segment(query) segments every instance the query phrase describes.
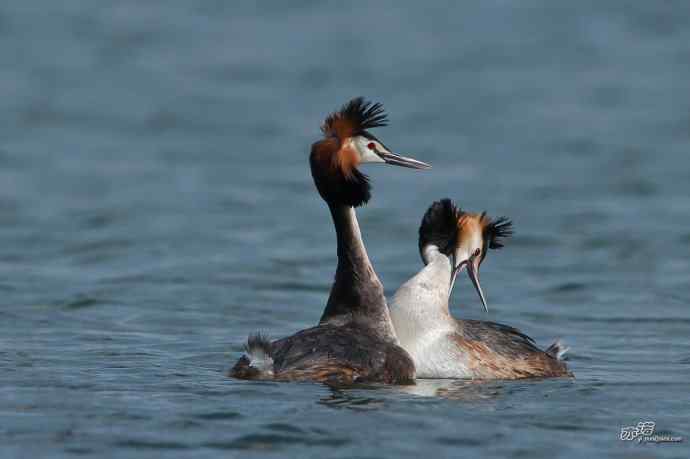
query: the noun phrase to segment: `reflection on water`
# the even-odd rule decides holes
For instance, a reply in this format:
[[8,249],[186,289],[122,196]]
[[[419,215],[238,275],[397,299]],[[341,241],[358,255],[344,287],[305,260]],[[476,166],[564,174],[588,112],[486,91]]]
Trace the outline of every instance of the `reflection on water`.
[[387,398],[394,394],[400,394],[411,395],[415,397],[430,397],[467,402],[488,401],[499,398],[503,395],[505,385],[512,382],[471,380],[431,379],[419,379],[414,385],[394,386],[372,385],[360,385],[348,387],[328,387],[329,395],[319,399],[317,403],[330,408],[358,410],[362,411],[383,409],[386,405]]
[[377,387],[373,386],[358,386],[356,391],[349,389],[337,388],[329,387],[330,394],[326,397],[321,398],[318,403],[329,408],[359,410],[375,410],[384,407],[385,402],[383,398],[375,398],[376,390],[387,390],[389,389],[381,386]]
[[470,402],[477,401],[487,401],[501,397],[503,394],[503,387],[505,383],[499,381],[467,380],[431,379],[419,379],[416,385],[410,386],[402,386],[398,389],[405,393],[417,396],[426,397],[438,397],[446,399]]
[[331,408],[344,408],[358,410],[375,410],[385,407],[387,398],[392,394],[403,394],[426,398],[435,398],[465,402],[487,402],[496,401],[513,392],[522,390],[532,385],[539,385],[547,381],[567,384],[574,381],[570,378],[559,378],[546,380],[535,378],[530,379],[506,381],[498,380],[464,380],[442,379],[418,379],[414,385],[389,386],[379,385],[362,385],[343,387],[328,387],[329,395],[319,399],[318,403]]

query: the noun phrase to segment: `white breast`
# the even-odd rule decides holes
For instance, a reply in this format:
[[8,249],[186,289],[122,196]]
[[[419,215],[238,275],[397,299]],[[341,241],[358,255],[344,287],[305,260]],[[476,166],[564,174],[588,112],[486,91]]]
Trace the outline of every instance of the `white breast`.
[[436,258],[417,274],[402,285],[395,294],[390,302],[391,317],[401,346],[410,354],[415,364],[418,378],[464,378],[471,377],[466,360],[455,343],[450,337],[456,332],[456,322],[448,312],[448,300],[451,266],[447,257],[441,256]]

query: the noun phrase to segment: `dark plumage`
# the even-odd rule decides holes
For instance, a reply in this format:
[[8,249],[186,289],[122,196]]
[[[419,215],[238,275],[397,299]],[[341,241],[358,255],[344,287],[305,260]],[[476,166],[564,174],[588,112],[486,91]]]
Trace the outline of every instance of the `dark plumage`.
[[337,165],[335,155],[340,143],[335,139],[325,139],[312,145],[310,160],[311,171],[314,182],[319,193],[326,202],[354,207],[358,207],[367,203],[371,197],[371,187],[367,176],[354,167],[344,170]]
[[249,335],[247,343],[245,347],[245,351],[250,354],[263,353],[268,356],[272,355],[271,354],[271,344],[270,340],[266,336],[259,332]]
[[[381,382],[391,384],[410,384],[414,382],[414,366],[408,354],[398,346],[388,343],[384,343],[373,333],[364,333],[360,327],[351,324],[343,326],[323,325],[303,330],[289,337],[272,342],[271,355],[274,363],[272,373],[268,374],[257,372],[253,373],[249,379],[265,379],[294,381],[307,380],[339,385],[370,382]],[[230,371],[230,376],[243,377],[250,374],[245,368],[246,364],[240,362]]]
[[246,348],[246,354],[239,359],[229,372],[229,376],[242,379],[290,381],[312,381],[335,385],[346,385],[375,382],[390,384],[414,384],[415,375],[414,364],[408,353],[400,347],[387,340],[382,339],[374,330],[367,330],[356,324],[337,325],[323,324],[296,333],[288,337],[272,342],[263,337],[254,335],[250,336]]
[[450,336],[463,351],[470,355],[476,377],[490,379],[516,379],[534,377],[573,377],[565,363],[558,358],[566,351],[557,341],[545,351],[538,348],[532,338],[512,327],[494,322],[473,320],[457,320],[458,332]]
[[488,221],[484,227],[484,237],[489,243],[489,249],[499,249],[504,247],[504,239],[513,236],[513,230],[512,221],[506,217],[502,216],[494,220],[490,219],[483,212],[482,219],[486,218]]
[[434,245],[438,247],[441,252],[447,255],[451,254],[455,246],[458,231],[457,224],[458,219],[463,212],[454,205],[450,199],[446,198],[439,201],[434,202],[428,209],[424,215],[419,230],[419,249],[421,253],[427,245]]
[[338,111],[333,113],[327,117],[322,125],[321,129],[324,134],[328,136],[336,136],[342,139],[354,135],[359,134],[369,129],[386,126],[388,122],[387,116],[383,108],[382,104],[369,102],[360,96],[351,100]]

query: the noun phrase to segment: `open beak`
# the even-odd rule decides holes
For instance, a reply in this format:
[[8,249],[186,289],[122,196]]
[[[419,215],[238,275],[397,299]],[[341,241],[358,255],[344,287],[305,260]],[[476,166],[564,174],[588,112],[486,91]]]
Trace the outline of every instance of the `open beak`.
[[456,256],[453,254],[451,257],[452,267],[450,279],[449,299],[452,293],[457,276],[464,266],[465,262],[461,263],[456,266]]
[[452,254],[451,260],[454,267],[451,273],[449,293],[449,298],[452,293],[455,282],[458,274],[466,266],[468,275],[478,294],[485,310],[488,314],[488,307],[479,281],[478,270],[478,266],[474,263],[479,258],[475,257],[471,257],[469,260],[465,260],[456,265],[456,256]]
[[467,269],[468,275],[474,286],[480,298],[486,312],[488,313],[488,309],[486,301],[480,283],[479,284],[478,268],[475,264],[473,258],[467,264]]
[[402,156],[386,151],[379,151],[375,152],[382,158],[385,163],[409,168],[418,169],[430,169],[431,165],[414,159]]

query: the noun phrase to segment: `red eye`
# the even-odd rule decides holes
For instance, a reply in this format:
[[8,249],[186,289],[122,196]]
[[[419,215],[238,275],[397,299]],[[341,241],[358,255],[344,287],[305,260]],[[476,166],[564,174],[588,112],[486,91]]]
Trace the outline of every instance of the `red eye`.
[[375,150],[375,144],[372,142],[371,142],[366,146],[371,150]]

